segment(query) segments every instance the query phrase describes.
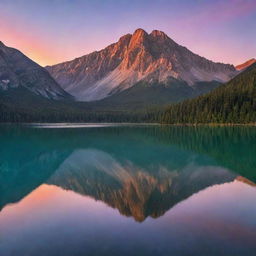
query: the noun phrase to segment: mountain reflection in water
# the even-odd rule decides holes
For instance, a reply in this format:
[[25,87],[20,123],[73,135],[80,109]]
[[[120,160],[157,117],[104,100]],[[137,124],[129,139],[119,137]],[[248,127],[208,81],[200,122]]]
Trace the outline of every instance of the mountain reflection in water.
[[[178,202],[209,186],[234,180],[236,176],[225,169],[212,166],[197,166],[192,160],[179,168],[172,169],[169,167],[161,164],[149,165],[146,168],[142,166],[137,166],[128,159],[124,159],[122,163],[118,161],[105,152],[93,149],[79,150],[74,152],[64,161],[53,175],[48,181],[49,184],[53,184],[68,190],[72,190],[83,195],[88,195],[96,199],[104,202],[110,206],[119,210],[121,214],[128,216],[132,216],[138,221],[143,221],[148,215],[155,218],[160,216]],[[172,160],[170,156],[170,164]]]
[[[129,218],[123,228],[129,233],[137,232],[136,237],[143,234],[147,237],[140,243],[143,248],[137,249],[147,255],[166,255],[154,250],[162,250],[166,253],[176,251],[178,255],[188,255],[186,251],[189,247],[197,253],[203,252],[213,255],[221,244],[227,253],[231,253],[231,243],[236,242],[236,251],[231,255],[238,255],[245,252],[249,254],[255,249],[256,223],[252,215],[256,213],[256,207],[252,206],[256,201],[255,181],[256,151],[256,132],[254,128],[167,127],[102,127],[78,129],[38,129],[2,126],[0,130],[1,147],[0,178],[0,231],[1,237],[7,237],[0,246],[4,255],[13,255],[14,251],[8,247],[13,239],[19,240],[17,247],[26,255],[26,242],[20,236],[23,232],[34,235],[56,226],[65,233],[70,228],[66,236],[70,237],[70,230],[86,236],[88,231],[83,230],[82,223],[86,223],[90,231],[93,227],[95,237],[107,240],[108,248],[91,248],[89,253],[108,254],[115,247],[118,252],[130,255],[126,246],[121,250],[110,238],[100,237],[108,232],[103,214],[110,220],[109,225],[120,225],[121,216],[131,217],[136,222],[144,223],[140,230]],[[196,247],[193,243],[204,236],[214,240],[216,250],[206,251],[212,244]],[[152,253],[148,251],[151,246],[147,243],[156,237],[146,233],[149,232],[159,232],[159,237],[165,237],[159,244],[158,248],[151,248]],[[79,240],[76,235],[71,245],[81,247],[62,255],[84,255],[84,246],[79,245]],[[55,255],[59,245],[49,245],[42,255]],[[188,248],[182,244],[182,239],[178,239],[185,232],[194,232],[194,238],[185,238]],[[122,244],[125,238],[127,243],[135,244],[133,239],[112,234]],[[175,246],[169,244],[166,237],[173,241],[175,234],[167,229],[176,229]],[[35,253],[30,255],[39,255],[39,249],[46,244],[34,245]],[[223,238],[215,238],[220,234],[231,239],[230,244]],[[52,234],[42,236],[48,241],[54,234],[55,230]],[[58,234],[64,242],[68,238]],[[46,223],[50,223],[44,227],[37,223]],[[26,223],[26,219],[29,214],[30,224]],[[156,219],[155,224],[151,224],[152,218]],[[197,222],[199,217],[203,222]],[[149,248],[144,249],[143,244]],[[116,210],[122,215],[117,215]],[[16,224],[25,221],[24,224]]]

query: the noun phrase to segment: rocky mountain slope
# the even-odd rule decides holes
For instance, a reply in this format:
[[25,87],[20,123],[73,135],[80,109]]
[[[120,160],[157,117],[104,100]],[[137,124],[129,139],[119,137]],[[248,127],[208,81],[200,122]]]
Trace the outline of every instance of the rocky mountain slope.
[[239,71],[241,71],[247,68],[253,64],[256,63],[256,59],[253,58],[241,64],[236,66],[236,69]]
[[233,65],[219,63],[215,63],[193,53],[186,48],[178,44],[161,31],[155,30],[149,34],[141,29],[137,29],[132,35],[128,34],[120,38],[118,42],[110,45],[104,49],[64,63],[46,67],[49,72],[64,89],[81,101],[89,101],[98,100],[122,91],[131,87],[140,81],[145,81],[148,85],[155,84],[170,85],[179,82],[185,83],[187,87],[192,87],[199,82],[210,82],[214,81],[225,82],[234,76],[237,72]]
[[19,51],[13,48],[7,47],[0,41],[0,92],[5,91],[16,88],[25,88],[34,93],[45,97],[51,99],[57,99],[71,98],[71,96],[61,88],[58,84],[50,75],[46,70],[31,60]]

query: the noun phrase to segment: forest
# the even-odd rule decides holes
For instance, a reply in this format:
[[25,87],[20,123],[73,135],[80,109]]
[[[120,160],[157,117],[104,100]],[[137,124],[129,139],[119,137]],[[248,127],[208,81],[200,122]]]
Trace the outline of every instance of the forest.
[[14,89],[1,93],[0,98],[0,122],[136,122],[140,122],[170,124],[245,124],[256,122],[256,63],[227,83],[222,85],[210,92],[192,99],[185,100],[179,103],[168,105],[151,106],[140,108],[129,107],[123,108],[118,106],[65,101],[56,101],[50,100],[34,95],[26,89]]
[[245,71],[240,74],[226,84],[220,86],[209,93],[190,100],[186,100],[178,104],[171,105],[162,113],[159,122],[167,124],[179,124],[222,123],[239,124],[256,123],[256,64],[254,64]]

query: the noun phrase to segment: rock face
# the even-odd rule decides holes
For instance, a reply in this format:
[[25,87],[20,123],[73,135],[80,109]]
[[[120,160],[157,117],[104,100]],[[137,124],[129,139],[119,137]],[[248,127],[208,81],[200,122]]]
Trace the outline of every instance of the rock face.
[[79,100],[86,101],[98,100],[124,90],[131,87],[139,81],[144,81],[153,84],[157,83],[166,84],[173,80],[178,81],[186,82],[188,86],[193,86],[195,83],[203,81],[213,81],[226,82],[236,74],[236,69],[231,65],[215,63],[193,53],[186,48],[179,45],[171,39],[163,32],[155,30],[149,34],[141,29],[137,29],[132,35],[128,34],[120,38],[118,42],[111,45],[100,51],[89,54],[68,62],[46,67],[50,73],[62,87]]
[[71,96],[62,89],[46,70],[28,58],[19,51],[13,48],[7,47],[0,41],[0,90],[6,90],[19,87],[24,87],[36,94],[43,96],[50,99],[56,99],[71,98]]
[[253,64],[256,63],[256,59],[253,58],[247,61],[242,64],[236,66],[236,70],[241,71],[247,68]]

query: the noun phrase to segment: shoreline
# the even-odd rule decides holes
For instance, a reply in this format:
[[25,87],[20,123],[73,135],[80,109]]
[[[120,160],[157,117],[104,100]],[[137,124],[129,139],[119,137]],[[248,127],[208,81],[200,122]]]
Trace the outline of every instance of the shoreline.
[[237,123],[200,123],[196,124],[188,123],[167,124],[159,123],[141,123],[119,122],[86,122],[56,122],[52,123],[46,122],[45,123],[39,122],[28,122],[30,123],[24,122],[0,122],[0,125],[17,125],[38,128],[72,128],[95,127],[100,127],[121,126],[173,126],[194,127],[206,126],[211,127],[228,127],[247,126],[254,127],[256,126],[256,122],[254,123],[247,123],[243,124]]
[[200,123],[196,124],[188,123],[185,124],[179,123],[177,124],[163,124],[161,125],[176,126],[195,126],[193,127],[200,126],[224,126],[222,127],[226,126],[228,127],[235,126],[256,126],[256,123],[250,123],[246,124],[248,123],[243,124],[237,123]]

